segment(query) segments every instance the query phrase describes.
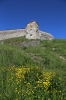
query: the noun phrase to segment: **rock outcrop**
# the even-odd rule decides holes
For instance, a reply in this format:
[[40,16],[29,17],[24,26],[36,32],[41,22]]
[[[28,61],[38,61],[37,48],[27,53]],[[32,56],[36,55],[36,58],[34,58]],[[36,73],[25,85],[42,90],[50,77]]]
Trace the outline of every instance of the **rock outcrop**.
[[10,38],[18,37],[25,36],[27,40],[28,39],[36,39],[47,40],[51,40],[55,38],[50,34],[49,33],[40,31],[39,28],[38,24],[34,21],[32,21],[26,25],[25,29],[9,30],[1,31],[0,32],[0,40],[2,40]]

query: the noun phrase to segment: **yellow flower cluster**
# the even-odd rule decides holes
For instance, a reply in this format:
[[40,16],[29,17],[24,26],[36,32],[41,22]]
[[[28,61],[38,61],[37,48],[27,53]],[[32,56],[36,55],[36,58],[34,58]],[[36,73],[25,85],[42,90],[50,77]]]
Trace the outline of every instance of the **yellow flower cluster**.
[[[38,84],[38,86],[42,86],[43,85],[46,90],[47,90],[50,84],[50,81],[55,74],[55,73],[45,71],[45,72],[42,73],[43,79],[41,80],[40,78],[37,82]],[[38,73],[36,76],[38,77]]]
[[[9,94],[10,92],[11,87],[10,89],[11,86],[12,88],[12,91],[15,96],[16,93],[16,99],[14,100],[19,100],[19,96],[26,97],[26,95],[30,96],[31,95],[36,93],[34,92],[38,92],[37,91],[40,87],[40,92],[42,88],[44,94],[44,90],[45,91],[49,92],[47,91],[49,86],[50,86],[51,83],[50,83],[52,79],[55,75],[55,73],[50,71],[44,70],[42,71],[37,65],[35,68],[31,67],[33,68],[28,67],[20,66],[22,67],[18,67],[12,66],[14,67],[4,68],[3,67],[0,71],[0,73],[2,69],[2,72],[7,75],[5,76],[6,78],[5,83],[7,86],[6,85],[6,90],[9,89]],[[61,93],[61,90],[55,90],[56,93]],[[4,85],[4,81],[2,81],[2,87]],[[1,98],[3,94],[0,94],[0,96]],[[26,73],[27,71],[27,75],[25,75]],[[61,80],[60,77],[59,80]],[[51,99],[46,99],[49,100]],[[61,100],[63,99],[58,99]],[[35,71],[36,69],[36,73]],[[32,74],[31,72],[32,70]]]
[[50,84],[50,80],[51,80],[54,75],[55,77],[55,73],[49,72],[43,72],[44,82],[43,83],[45,88],[47,89]]
[[30,71],[30,69],[29,68],[25,68],[21,67],[22,68],[15,68],[16,73],[16,77],[20,79],[20,78],[24,78],[24,75],[25,73]]

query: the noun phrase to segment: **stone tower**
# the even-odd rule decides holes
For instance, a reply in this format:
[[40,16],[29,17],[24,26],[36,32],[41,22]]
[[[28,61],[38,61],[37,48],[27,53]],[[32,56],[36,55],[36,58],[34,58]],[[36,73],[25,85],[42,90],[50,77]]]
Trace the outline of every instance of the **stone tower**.
[[39,29],[38,24],[34,21],[30,21],[32,22],[28,23],[25,29],[26,33],[26,38],[29,39],[40,39],[39,33]]
[[26,38],[29,39],[36,39],[47,40],[51,40],[55,38],[49,33],[45,32],[39,30],[39,26],[38,25],[35,21],[31,21],[31,22],[27,24],[25,30],[26,34]]

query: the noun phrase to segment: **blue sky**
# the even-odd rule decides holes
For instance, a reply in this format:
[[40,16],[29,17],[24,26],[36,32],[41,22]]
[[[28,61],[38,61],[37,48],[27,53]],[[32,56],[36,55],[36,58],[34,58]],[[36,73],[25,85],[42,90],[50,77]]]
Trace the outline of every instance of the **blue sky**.
[[0,0],[0,30],[13,29],[24,28],[28,22],[29,23],[31,20],[35,20],[39,25],[39,29],[45,32],[47,32],[51,33],[54,37],[55,38],[59,38],[66,39],[66,0]]

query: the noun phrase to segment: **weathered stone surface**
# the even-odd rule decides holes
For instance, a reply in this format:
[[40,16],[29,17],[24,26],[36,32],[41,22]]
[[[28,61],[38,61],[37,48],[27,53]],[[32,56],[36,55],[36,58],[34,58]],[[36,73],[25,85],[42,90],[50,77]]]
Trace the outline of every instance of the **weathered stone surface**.
[[25,36],[26,32],[25,34],[25,29],[18,29],[16,30],[8,30],[0,31],[0,40],[8,39],[11,38],[18,37]]
[[55,38],[49,33],[45,32],[43,32],[39,30],[40,38],[42,40],[51,40]]
[[40,31],[39,28],[38,24],[34,21],[33,21],[28,24],[27,25],[25,29],[26,31],[26,38],[29,39],[36,39],[47,40],[51,40],[55,38],[50,34],[49,33]]
[[24,36],[28,39],[36,39],[47,40],[51,40],[55,38],[50,34],[49,33],[40,31],[39,28],[38,24],[34,21],[32,21],[26,25],[25,29],[9,30],[1,31],[0,32],[0,40],[2,40],[10,38],[19,37]]
[[27,25],[25,29],[26,33],[26,38],[31,39],[38,39],[36,38],[40,39],[39,34],[38,24],[34,21],[33,21],[28,24]]
[[33,40],[26,42],[27,41],[22,42],[22,45],[26,47],[32,46],[36,46],[36,45],[40,44],[40,40]]

